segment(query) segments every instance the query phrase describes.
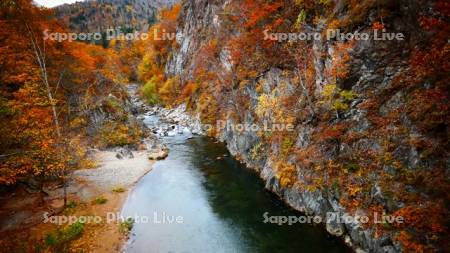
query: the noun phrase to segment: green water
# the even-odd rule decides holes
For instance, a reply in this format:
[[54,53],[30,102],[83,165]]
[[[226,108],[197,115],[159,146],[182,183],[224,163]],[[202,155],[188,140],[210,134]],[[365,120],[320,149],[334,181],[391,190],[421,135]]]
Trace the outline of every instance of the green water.
[[[263,183],[258,176],[230,156],[223,144],[216,143],[212,140],[204,137],[199,137],[189,140],[183,137],[165,139],[171,151],[167,159],[156,163],[153,170],[140,181],[130,195],[122,212],[124,216],[150,217],[150,222],[141,222],[134,225],[130,239],[125,252],[272,252],[296,252],[327,253],[350,252],[340,240],[327,234],[323,227],[319,225],[294,224],[290,226],[265,223],[263,215],[266,211],[272,216],[303,215],[288,207],[271,193],[264,189]],[[173,218],[180,216],[183,220],[179,223],[162,222],[163,216]],[[224,159],[216,159],[225,155]]]

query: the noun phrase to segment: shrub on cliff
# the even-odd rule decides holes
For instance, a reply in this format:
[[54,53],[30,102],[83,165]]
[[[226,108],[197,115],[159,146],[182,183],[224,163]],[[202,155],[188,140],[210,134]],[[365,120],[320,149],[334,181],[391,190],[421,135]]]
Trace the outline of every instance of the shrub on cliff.
[[142,87],[142,92],[145,99],[146,99],[147,103],[151,105],[155,105],[159,103],[160,101],[159,94],[158,96],[157,88],[156,84],[153,79],[149,81]]

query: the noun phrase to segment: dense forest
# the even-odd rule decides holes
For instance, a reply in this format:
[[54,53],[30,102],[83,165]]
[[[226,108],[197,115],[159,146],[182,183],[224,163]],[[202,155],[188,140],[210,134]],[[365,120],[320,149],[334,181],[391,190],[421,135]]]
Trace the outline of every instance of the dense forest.
[[[78,167],[84,160],[83,147],[87,137],[99,137],[94,133],[101,132],[104,139],[97,140],[104,145],[116,141],[126,143],[139,136],[138,131],[133,131],[126,118],[121,118],[121,113],[116,100],[121,100],[125,95],[123,86],[127,79],[125,67],[122,63],[116,51],[80,42],[64,43],[42,40],[44,28],[56,31],[64,31],[64,26],[54,19],[47,19],[52,13],[48,10],[39,9],[27,1],[7,1],[2,3],[2,66],[1,70],[2,94],[1,98],[2,136],[2,166],[1,183],[9,185],[24,177],[31,176],[37,177],[58,174],[67,167]],[[115,119],[103,126],[93,125],[88,116],[95,110],[105,110],[113,112]],[[106,140],[109,134],[117,133],[116,129],[122,129],[124,136],[114,136],[115,140]]]
[[126,33],[137,31],[147,31],[149,27],[157,21],[157,11],[163,7],[170,6],[175,2],[165,0],[153,1],[131,0],[124,1],[122,0],[105,0],[101,1],[88,1],[62,5],[55,8],[55,15],[57,19],[63,21],[71,32],[99,32],[104,34],[103,38],[97,41],[91,40],[101,45],[107,46],[109,42],[105,37],[109,29]]
[[[88,152],[92,148],[104,149],[127,146],[138,149],[142,139],[152,134],[123,106],[129,102],[127,83],[139,82],[139,95],[148,105],[169,108],[185,107],[187,113],[207,127],[205,134],[224,142],[231,154],[257,172],[265,182],[265,186],[290,206],[302,212],[322,216],[331,209],[351,216],[366,215],[373,220],[375,213],[403,217],[406,222],[395,224],[369,222],[360,225],[327,223],[326,230],[334,235],[349,239],[352,248],[369,252],[446,252],[449,247],[448,227],[450,187],[448,141],[450,64],[449,34],[450,3],[444,0],[397,1],[311,0],[233,0],[229,1],[185,0],[180,3],[140,1],[89,1],[58,7],[54,10],[35,7],[30,0],[7,0],[0,3],[1,20],[0,35],[0,186],[5,195],[20,185],[39,190],[47,180],[66,180],[74,170],[96,167]],[[126,24],[151,36],[147,40],[113,41],[99,45],[78,41],[61,41],[43,40],[44,29],[54,32],[94,32]],[[294,130],[264,131],[238,130],[229,126],[238,124],[263,126],[277,124],[292,125]],[[370,34],[367,40],[342,37],[330,32]],[[377,32],[401,34],[401,39],[376,39]],[[316,34],[304,40],[293,37],[302,34]]]

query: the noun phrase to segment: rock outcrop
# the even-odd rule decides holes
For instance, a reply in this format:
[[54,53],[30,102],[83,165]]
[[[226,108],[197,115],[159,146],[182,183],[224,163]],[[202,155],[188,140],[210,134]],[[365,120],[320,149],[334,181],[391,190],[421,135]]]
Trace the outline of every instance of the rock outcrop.
[[[229,126],[240,124],[261,126],[262,122],[255,117],[259,99],[262,94],[279,98],[290,96],[298,80],[297,73],[291,69],[284,69],[277,66],[271,66],[267,69],[261,69],[259,75],[247,83],[246,88],[227,94],[231,104],[238,104],[243,96],[248,102],[248,107],[240,111],[234,111],[238,118],[229,115],[224,117],[225,125],[216,132],[216,137],[227,144],[229,151],[259,173],[261,178],[266,182],[266,188],[275,193],[293,208],[306,213],[321,216],[326,223],[326,230],[334,235],[344,237],[346,242],[359,252],[393,253],[404,251],[395,238],[399,233],[394,229],[384,232],[381,236],[377,235],[375,225],[366,226],[358,222],[338,222],[326,215],[332,213],[341,218],[352,217],[368,214],[369,210],[360,209],[351,210],[340,202],[343,192],[337,188],[333,189],[317,188],[309,185],[310,179],[314,174],[314,169],[298,162],[294,154],[287,154],[284,162],[294,166],[296,178],[293,184],[287,186],[281,183],[275,159],[284,147],[273,143],[267,143],[258,132],[245,130],[241,131]],[[389,8],[396,8],[396,16],[387,21],[393,31],[409,35],[408,42],[367,40],[357,41],[352,46],[349,72],[347,78],[339,79],[335,85],[358,95],[348,105],[347,109],[331,117],[328,122],[322,122],[319,116],[313,114],[301,122],[297,122],[292,146],[306,150],[312,147],[318,148],[326,161],[341,161],[340,158],[362,153],[377,153],[383,148],[382,138],[364,134],[368,131],[379,131],[369,119],[369,110],[360,105],[367,103],[374,97],[383,97],[384,101],[379,109],[381,116],[396,113],[406,102],[408,94],[406,90],[395,88],[394,81],[407,71],[410,66],[407,60],[412,49],[410,44],[417,43],[419,35],[413,34],[417,31],[410,26],[417,6],[413,5],[408,6],[407,0]],[[179,48],[174,51],[166,66],[166,75],[171,76],[181,76],[186,80],[192,77],[196,62],[193,60],[201,47],[208,39],[220,33],[232,33],[222,24],[226,7],[233,1],[188,0],[184,2],[177,32],[182,36],[177,36]],[[430,137],[420,133],[404,113],[400,118],[402,127],[408,134],[392,135],[390,140],[396,148],[391,152],[395,159],[403,163],[405,168],[412,170],[420,168],[432,168],[434,162],[424,157],[416,147],[407,143],[409,138],[415,137],[432,141]],[[315,71],[313,94],[321,95],[327,83],[327,74],[333,66],[334,53],[339,50],[333,41],[319,39],[312,42],[313,52],[309,60],[313,63]],[[382,206],[391,213],[406,205],[402,201],[390,199],[380,186],[381,177],[374,172],[366,178],[373,186],[368,194],[373,202]],[[342,124],[348,126],[345,130],[349,133],[362,137],[351,143],[336,141],[321,145],[316,133],[321,126]],[[222,48],[213,71],[223,73],[230,72],[231,66],[227,48]],[[298,102],[303,104],[304,111],[320,112],[320,106],[308,104],[307,99],[301,97]],[[369,12],[366,22],[370,24],[375,21],[376,8]],[[350,171],[359,169],[350,163],[341,166]],[[365,26],[357,30],[361,33],[373,31],[370,26]],[[337,4],[336,15],[347,15]],[[394,169],[388,166],[379,169],[391,174]],[[392,128],[392,133],[397,131],[394,126],[386,124]],[[278,89],[283,83],[284,89]],[[376,162],[368,160],[367,163]]]

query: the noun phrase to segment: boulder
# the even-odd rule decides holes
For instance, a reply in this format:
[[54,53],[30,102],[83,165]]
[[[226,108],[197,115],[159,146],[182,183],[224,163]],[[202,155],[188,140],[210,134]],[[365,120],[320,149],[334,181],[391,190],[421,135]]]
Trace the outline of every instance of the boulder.
[[116,154],[116,158],[121,159],[119,160],[126,159],[133,159],[134,157],[134,156],[131,150],[127,147],[123,147],[119,149]]
[[168,155],[169,154],[168,149],[160,149],[152,151],[151,151],[149,155],[149,159],[152,160],[161,160],[165,159]]

